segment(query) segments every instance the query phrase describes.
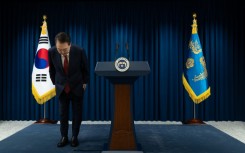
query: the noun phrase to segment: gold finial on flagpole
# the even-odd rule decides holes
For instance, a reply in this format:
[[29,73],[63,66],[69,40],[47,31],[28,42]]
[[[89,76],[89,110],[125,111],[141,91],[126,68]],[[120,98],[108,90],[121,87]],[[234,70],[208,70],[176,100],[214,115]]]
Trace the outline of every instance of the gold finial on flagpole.
[[196,13],[193,13],[193,17],[195,20],[196,17]]
[[46,21],[47,17],[46,15],[43,15],[43,21],[44,19],[43,24],[41,27],[42,29],[41,33],[42,35],[46,35],[47,33],[47,25]]
[[46,15],[43,15],[43,20],[46,21],[47,17]]
[[196,15],[197,17],[196,13],[193,13],[193,16],[194,20],[193,18],[192,30],[192,34],[196,34],[197,32],[197,24]]

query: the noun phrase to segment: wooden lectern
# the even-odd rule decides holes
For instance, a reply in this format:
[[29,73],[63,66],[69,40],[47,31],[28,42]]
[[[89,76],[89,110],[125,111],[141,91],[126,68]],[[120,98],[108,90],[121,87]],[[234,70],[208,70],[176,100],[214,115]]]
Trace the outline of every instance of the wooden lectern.
[[115,97],[114,106],[114,115],[112,118],[110,133],[109,142],[107,146],[108,150],[140,150],[138,149],[135,136],[134,121],[131,108],[130,96],[131,98],[131,86],[137,78],[141,76],[146,75],[150,72],[150,68],[147,61],[131,61],[129,69],[125,72],[121,72],[117,71],[114,65],[114,62],[97,62],[95,69],[95,73],[100,76],[104,76],[107,79],[114,84]]

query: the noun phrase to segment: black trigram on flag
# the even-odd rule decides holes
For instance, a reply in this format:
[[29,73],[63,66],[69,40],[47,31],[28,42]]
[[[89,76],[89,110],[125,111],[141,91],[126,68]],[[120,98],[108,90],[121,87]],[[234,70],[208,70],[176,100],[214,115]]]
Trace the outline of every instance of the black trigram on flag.
[[39,44],[48,44],[48,37],[46,36],[41,36],[39,40]]
[[36,74],[36,82],[46,82],[47,80],[47,74]]

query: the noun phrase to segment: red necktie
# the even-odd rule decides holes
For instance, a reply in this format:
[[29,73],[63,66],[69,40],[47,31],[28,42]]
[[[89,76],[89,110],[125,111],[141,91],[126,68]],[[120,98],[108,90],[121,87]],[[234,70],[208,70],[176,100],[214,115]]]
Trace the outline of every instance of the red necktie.
[[[68,65],[69,67],[68,60],[67,56],[68,55],[64,56],[64,71],[67,76],[68,74]],[[67,82],[64,89],[66,93],[69,93],[70,90],[69,83]]]

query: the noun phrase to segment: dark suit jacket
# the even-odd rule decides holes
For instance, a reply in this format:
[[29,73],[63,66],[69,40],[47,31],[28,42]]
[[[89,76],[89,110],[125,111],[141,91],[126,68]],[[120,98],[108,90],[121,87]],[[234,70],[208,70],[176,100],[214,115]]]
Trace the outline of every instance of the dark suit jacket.
[[69,54],[69,62],[68,75],[65,74],[63,66],[61,56],[57,50],[57,48],[55,47],[50,48],[48,54],[49,52],[49,67],[50,77],[52,81],[56,88],[56,95],[59,97],[63,90],[67,81],[69,81],[68,82],[70,86],[71,92],[78,96],[82,96],[84,92],[83,88],[83,84],[87,84],[89,81],[89,73],[88,62],[84,49],[77,47],[79,46],[71,45],[70,51]]

